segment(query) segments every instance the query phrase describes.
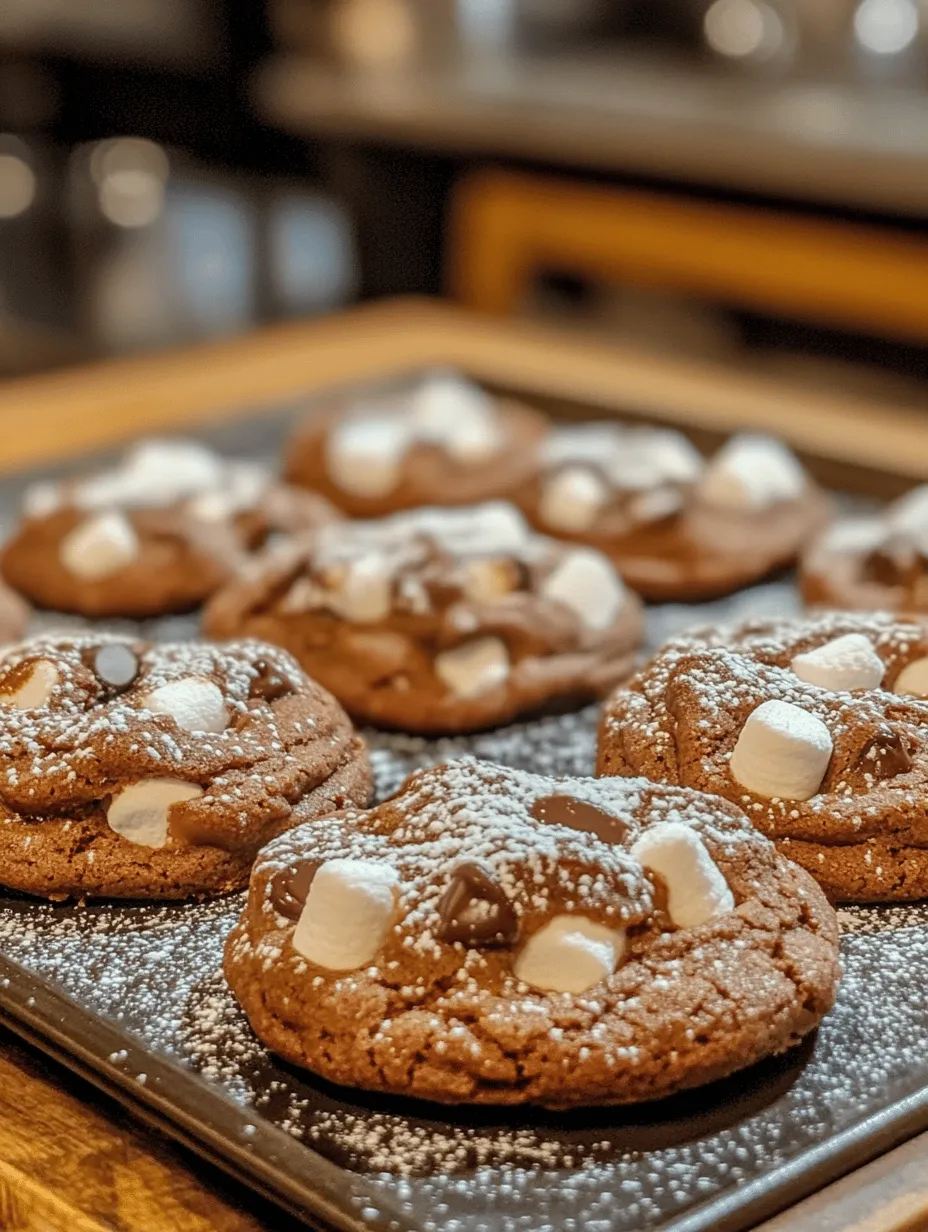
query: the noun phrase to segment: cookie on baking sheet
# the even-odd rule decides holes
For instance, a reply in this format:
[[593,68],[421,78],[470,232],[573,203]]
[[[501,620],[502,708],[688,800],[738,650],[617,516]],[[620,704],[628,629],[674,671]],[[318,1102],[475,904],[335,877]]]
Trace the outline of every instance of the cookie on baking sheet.
[[838,608],[928,613],[928,484],[915,489],[877,514],[842,519],[824,530],[810,545],[801,559],[800,585],[804,598],[812,605]]
[[640,602],[625,589],[609,561],[595,550],[570,546],[533,534],[514,507],[499,502],[465,509],[423,509],[372,522],[340,523],[298,539],[270,554],[214,597],[204,615],[205,628],[213,637],[259,636],[289,649],[309,673],[331,690],[355,719],[415,733],[458,733],[494,726],[549,706],[563,707],[597,698],[630,673],[643,628]]
[[285,1059],[340,1084],[451,1103],[572,1105],[615,1104],[657,1098],[714,1080],[788,1048],[814,1028],[833,1002],[838,976],[836,917],[815,882],[754,830],[741,810],[718,798],[639,780],[550,778],[467,759],[418,773],[394,797],[369,812],[353,810],[294,830],[266,847],[254,866],[246,909],[226,945],[225,976],[262,1041]]
[[167,899],[217,894],[245,885],[257,849],[284,829],[348,805],[365,805],[372,782],[366,750],[340,706],[281,649],[247,641],[220,647],[198,643],[153,645],[108,636],[39,637],[0,652],[0,885],[56,899],[91,896]]
[[649,600],[693,600],[722,595],[741,588],[794,561],[804,541],[828,519],[831,506],[786,446],[771,438],[747,434],[732,437],[707,463],[683,434],[670,430],[597,423],[558,429],[548,438],[539,472],[513,497],[536,527],[543,532],[594,546],[610,556],[630,587]]
[[145,617],[189,610],[199,605],[240,567],[245,552],[261,547],[271,535],[309,529],[338,517],[325,498],[275,482],[265,469],[250,462],[228,461],[196,442],[180,440],[149,440],[132,448],[118,467],[80,479],[40,483],[27,490],[21,524],[3,550],[0,566],[9,584],[40,606],[90,617]]
[[908,900],[928,896],[928,624],[881,614],[833,613],[806,620],[751,622],[735,629],[703,630],[672,640],[606,705],[600,734],[599,773],[638,776],[716,793],[740,805],[782,852],[809,870],[832,898],[842,901]]
[[513,401],[493,396],[453,372],[434,372],[411,387],[361,399],[346,400],[327,411],[312,412],[288,446],[285,467],[287,479],[322,493],[351,517],[378,517],[416,506],[465,505],[506,496],[530,475],[537,464],[537,450],[547,430],[547,421],[539,413]]

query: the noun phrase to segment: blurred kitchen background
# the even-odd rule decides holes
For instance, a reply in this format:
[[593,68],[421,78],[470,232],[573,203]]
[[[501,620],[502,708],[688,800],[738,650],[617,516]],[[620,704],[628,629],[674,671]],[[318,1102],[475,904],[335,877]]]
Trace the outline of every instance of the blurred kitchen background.
[[117,0],[1,0],[0,22],[0,373],[9,374],[246,331],[261,322],[328,312],[359,300],[399,293],[448,294],[483,312],[540,316],[649,348],[796,374],[805,380],[922,399],[928,375],[928,0]]

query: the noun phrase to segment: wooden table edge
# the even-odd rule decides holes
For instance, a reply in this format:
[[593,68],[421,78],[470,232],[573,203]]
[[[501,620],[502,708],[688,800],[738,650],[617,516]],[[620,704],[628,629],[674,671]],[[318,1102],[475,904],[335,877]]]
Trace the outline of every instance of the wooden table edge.
[[373,303],[321,320],[270,326],[245,337],[136,358],[113,360],[0,384],[0,469],[8,471],[111,445],[146,432],[177,430],[229,416],[230,407],[255,415],[277,403],[378,376],[387,376],[438,365],[459,366],[484,381],[541,388],[554,397],[601,407],[605,413],[625,410],[689,428],[723,432],[747,429],[775,432],[805,454],[928,481],[927,407],[813,390],[793,381],[741,372],[705,362],[651,353],[623,344],[581,338],[554,327],[479,316],[444,302],[411,298]]

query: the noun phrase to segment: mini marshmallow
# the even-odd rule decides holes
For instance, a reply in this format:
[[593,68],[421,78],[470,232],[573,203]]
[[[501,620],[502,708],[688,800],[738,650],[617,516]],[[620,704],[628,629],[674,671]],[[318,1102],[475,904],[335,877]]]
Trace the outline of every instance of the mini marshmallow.
[[128,453],[121,466],[83,480],[74,488],[74,500],[79,507],[87,509],[103,509],[116,505],[139,507],[163,507],[219,486],[223,481],[223,461],[207,447],[195,442],[180,440],[149,440],[141,443]]
[[218,733],[224,731],[229,724],[230,716],[221,691],[213,682],[190,677],[168,683],[151,691],[140,700],[140,706],[155,713],[170,716],[183,729],[192,733]]
[[493,400],[478,386],[452,373],[437,373],[419,387],[412,396],[409,411],[415,437],[441,446],[452,456],[468,462],[478,460],[495,452],[500,448],[502,435],[499,420]]
[[546,598],[562,603],[576,613],[588,628],[600,630],[609,627],[614,621],[625,601],[625,588],[611,563],[598,551],[583,548],[570,552],[544,582],[541,591]]
[[133,486],[141,497],[149,497],[152,503],[168,504],[222,484],[224,463],[211,449],[194,441],[163,439],[154,439],[143,442],[130,451],[125,460],[123,470],[128,485]]
[[58,683],[60,678],[57,668],[50,660],[40,659],[35,662],[32,672],[26,681],[14,692],[0,695],[0,705],[14,707],[20,709],[38,709],[47,703],[54,688]]
[[163,848],[167,842],[169,813],[173,804],[197,798],[203,795],[202,787],[173,778],[149,778],[130,785],[114,796],[107,811],[107,822],[113,831],[135,844],[152,848]]
[[782,501],[798,499],[806,489],[806,474],[792,451],[776,439],[760,435],[743,434],[732,437],[712,459],[699,486],[699,492],[703,502],[722,508],[740,510],[762,510]]
[[638,428],[625,431],[623,444],[613,462],[612,473],[619,487],[627,491],[645,491],[667,484],[692,484],[700,478],[705,465],[702,456],[685,436],[675,430]]
[[62,504],[62,496],[59,485],[49,481],[45,481],[30,486],[25,492],[22,503],[22,513],[27,518],[42,518],[50,515],[60,508]]
[[139,553],[139,542],[133,527],[123,514],[113,511],[83,520],[65,536],[59,546],[59,557],[62,564],[71,574],[85,581],[94,581],[112,575],[135,561]]
[[499,558],[479,558],[466,561],[462,571],[462,588],[466,596],[474,602],[493,602],[513,592],[518,584],[517,571],[510,561]]
[[928,697],[928,657],[923,657],[915,660],[903,668],[896,680],[893,689],[893,693],[921,697]]
[[195,517],[206,522],[221,522],[252,508],[257,504],[269,485],[269,475],[263,468],[247,463],[231,463],[228,469],[221,487],[207,491],[197,496],[190,502],[189,511]]
[[385,558],[375,552],[350,563],[336,588],[325,592],[324,601],[328,608],[348,621],[359,623],[374,623],[385,618],[392,610],[393,578],[389,565]]
[[668,895],[667,908],[672,922],[679,927],[696,927],[734,910],[735,902],[724,876],[710,855],[698,833],[683,823],[670,821],[657,824],[645,831],[632,847],[630,854],[644,866],[660,876],[666,886]]
[[568,466],[552,475],[544,481],[539,502],[539,518],[546,525],[557,530],[572,532],[581,532],[589,529],[594,523],[600,512],[610,499],[609,487],[601,476],[585,466]]
[[344,419],[330,430],[326,444],[326,466],[331,479],[344,491],[360,497],[376,498],[385,496],[395,489],[399,481],[402,461],[411,444],[410,427],[397,417],[386,415],[378,417],[373,415]]
[[749,715],[731,755],[730,768],[733,778],[750,791],[767,798],[802,801],[814,796],[819,789],[833,751],[832,737],[826,725],[815,715],[791,703],[771,699],[760,705]]
[[514,972],[517,979],[539,990],[577,994],[584,993],[612,975],[626,950],[625,930],[612,930],[585,917],[563,914],[555,917],[528,940],[515,961]]
[[437,655],[434,662],[436,675],[458,698],[467,699],[482,695],[505,682],[509,674],[509,657],[505,644],[496,637],[484,637],[466,643]]
[[923,539],[928,533],[928,483],[917,487],[885,509],[884,517],[893,533],[910,536],[916,539]]
[[849,692],[858,689],[875,689],[880,686],[885,670],[884,664],[876,653],[870,640],[862,634],[853,633],[832,640],[811,651],[795,656],[791,664],[792,670],[799,679],[824,689]]
[[292,943],[295,950],[313,964],[333,971],[346,971],[365,966],[372,961],[381,947],[397,911],[399,879],[394,868],[372,861],[338,858],[324,862],[315,873],[308,895],[292,936]]
[[819,546],[832,553],[864,553],[876,548],[884,542],[887,534],[887,526],[883,519],[874,517],[849,518],[834,523],[825,530],[818,542]]

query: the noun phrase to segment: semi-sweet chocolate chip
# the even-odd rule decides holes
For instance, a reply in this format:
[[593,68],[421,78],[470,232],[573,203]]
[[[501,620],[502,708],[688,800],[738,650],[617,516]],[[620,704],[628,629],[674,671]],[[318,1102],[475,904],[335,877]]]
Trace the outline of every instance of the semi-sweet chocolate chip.
[[440,925],[439,935],[442,940],[476,946],[513,945],[518,937],[519,924],[517,915],[505,892],[495,879],[477,863],[465,862],[456,867],[439,907]]

